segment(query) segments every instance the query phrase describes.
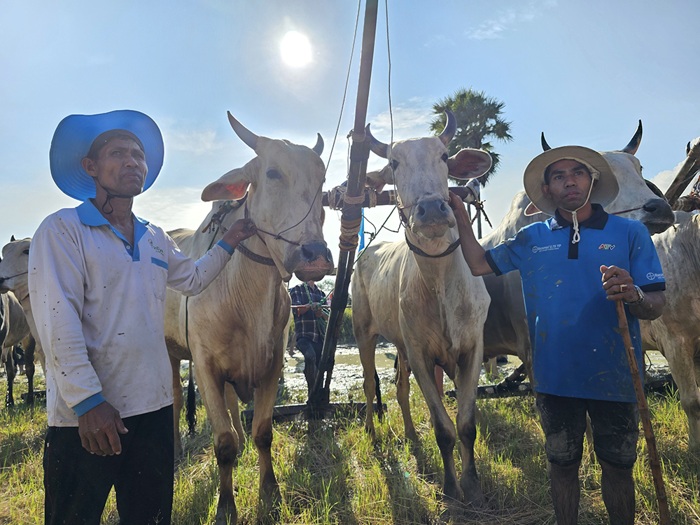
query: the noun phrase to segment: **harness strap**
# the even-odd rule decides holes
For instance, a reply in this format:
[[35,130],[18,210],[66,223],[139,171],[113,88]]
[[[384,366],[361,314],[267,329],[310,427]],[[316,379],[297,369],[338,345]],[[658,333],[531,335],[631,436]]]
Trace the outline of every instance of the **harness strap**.
[[251,260],[260,264],[271,266],[276,266],[274,260],[270,258],[262,256],[253,252],[249,249],[241,242],[237,246],[237,250],[241,252],[245,256]]
[[439,258],[444,257],[450,254],[456,250],[460,245],[460,240],[459,238],[455,241],[443,252],[439,254],[435,255],[428,254],[410,242],[407,235],[405,239],[410,250],[416,254],[424,257],[433,258]]

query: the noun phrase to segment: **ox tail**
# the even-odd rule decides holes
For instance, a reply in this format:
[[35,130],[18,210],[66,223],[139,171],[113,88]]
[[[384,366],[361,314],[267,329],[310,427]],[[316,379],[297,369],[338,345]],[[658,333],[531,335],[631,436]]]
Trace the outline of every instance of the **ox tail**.
[[383,419],[383,405],[381,395],[380,380],[376,368],[374,374],[377,405],[377,415],[379,420],[382,421]]
[[189,376],[187,392],[186,419],[188,426],[189,435],[192,436],[195,434],[196,424],[196,409],[195,386],[192,361],[190,359],[189,364]]

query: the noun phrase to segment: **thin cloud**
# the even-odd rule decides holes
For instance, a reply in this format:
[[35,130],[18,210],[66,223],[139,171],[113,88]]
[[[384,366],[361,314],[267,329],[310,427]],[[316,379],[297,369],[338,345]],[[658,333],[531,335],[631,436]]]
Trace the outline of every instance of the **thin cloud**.
[[476,29],[468,30],[466,34],[468,38],[478,40],[498,39],[502,37],[504,33],[521,24],[530,22],[538,17],[543,9],[548,9],[557,6],[557,0],[546,0],[544,1],[532,1],[521,7],[512,8],[504,11],[497,17],[486,21],[480,24]]
[[203,131],[169,131],[165,133],[166,137],[164,139],[169,150],[184,152],[199,155],[205,155],[219,151],[225,148],[224,142],[217,139],[216,132],[209,130]]

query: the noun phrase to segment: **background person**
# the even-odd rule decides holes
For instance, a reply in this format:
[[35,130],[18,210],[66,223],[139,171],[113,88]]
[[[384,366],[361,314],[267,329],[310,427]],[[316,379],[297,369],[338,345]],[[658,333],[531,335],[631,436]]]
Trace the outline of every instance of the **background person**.
[[44,452],[45,524],[99,524],[108,494],[114,485],[121,524],[170,524],[173,492],[173,399],[171,370],[164,339],[164,312],[166,285],[189,295],[201,292],[225,266],[238,242],[256,232],[255,225],[246,219],[235,223],[222,240],[196,262],[184,256],[173,241],[161,228],[132,214],[133,198],[152,186],[163,164],[163,141],[156,123],[143,113],[125,110],[95,115],[70,115],[60,122],[53,137],[50,153],[51,175],[61,191],[83,202],[76,208],[58,210],[44,220],[33,237],[29,259],[29,284],[32,309],[46,358],[48,428]]
[[463,254],[474,276],[520,270],[533,353],[533,387],[546,439],[545,443],[554,509],[558,525],[576,524],[580,493],[578,472],[582,456],[587,412],[591,420],[595,452],[602,468],[602,496],[612,524],[633,524],[635,499],[632,469],[635,462],[639,415],[625,347],[618,329],[615,301],[624,301],[631,335],[638,362],[642,359],[641,341],[638,319],[653,319],[659,316],[665,303],[663,292],[665,284],[657,253],[645,227],[639,222],[607,214],[602,208],[615,198],[619,189],[611,168],[599,153],[584,147],[566,146],[549,150],[532,160],[525,171],[524,184],[529,198],[537,208],[553,217],[523,228],[512,238],[488,251],[484,250],[475,238],[464,204],[456,195],[450,194],[450,204],[455,210]]
[[296,347],[304,355],[304,373],[307,383],[309,394],[311,394],[321,357],[328,317],[328,313],[324,308],[326,301],[326,294],[318,288],[313,280],[309,280],[294,287],[289,290],[291,299],[295,330]]

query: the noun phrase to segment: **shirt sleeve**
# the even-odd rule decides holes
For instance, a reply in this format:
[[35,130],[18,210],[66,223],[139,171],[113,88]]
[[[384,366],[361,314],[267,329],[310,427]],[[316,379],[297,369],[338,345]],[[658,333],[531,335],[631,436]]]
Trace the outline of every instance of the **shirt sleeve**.
[[666,289],[665,280],[661,264],[655,247],[646,227],[641,223],[635,223],[631,229],[630,256],[630,273],[635,284],[639,286],[642,290],[649,292],[658,291],[662,291]]
[[46,355],[47,367],[52,370],[58,390],[68,406],[72,408],[87,399],[101,393],[102,385],[89,359],[81,321],[84,300],[85,272],[84,257],[74,229],[68,226],[60,216],[52,216],[44,221],[33,237],[29,257],[29,286],[32,311],[41,343]]
[[168,286],[186,295],[196,295],[205,289],[219,274],[231,258],[234,249],[226,250],[226,244],[216,244],[197,260],[192,259],[185,255],[170,236],[163,232],[166,237],[168,248]]

